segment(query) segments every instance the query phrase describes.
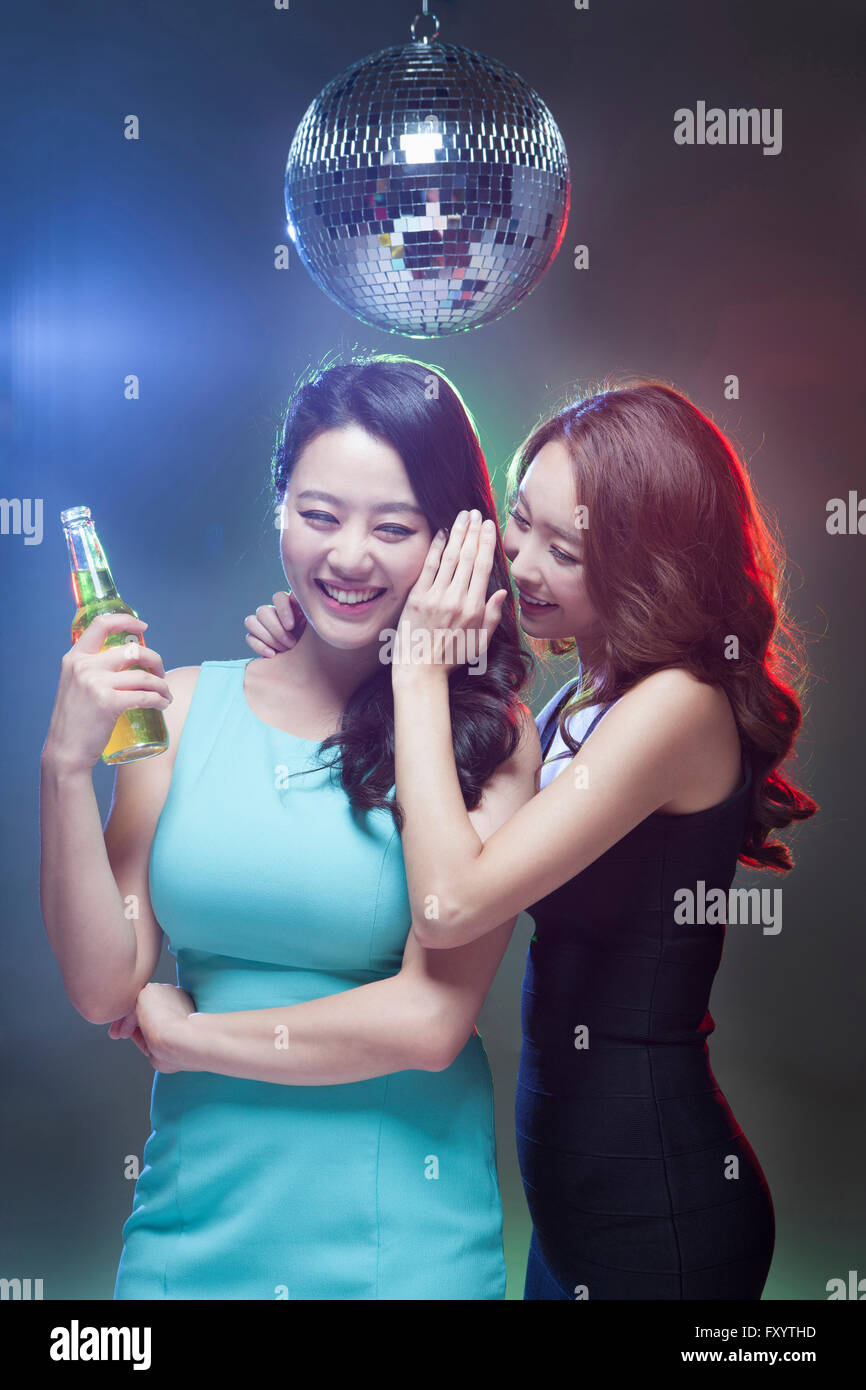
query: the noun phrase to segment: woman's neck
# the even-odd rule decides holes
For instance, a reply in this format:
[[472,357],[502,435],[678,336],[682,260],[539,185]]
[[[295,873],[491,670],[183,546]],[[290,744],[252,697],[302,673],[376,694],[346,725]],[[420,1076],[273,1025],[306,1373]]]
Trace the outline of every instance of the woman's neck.
[[381,667],[379,656],[381,647],[378,641],[372,646],[342,649],[324,641],[308,622],[297,643],[290,651],[268,660],[274,679],[293,688],[303,689],[315,705],[342,710],[355,690]]

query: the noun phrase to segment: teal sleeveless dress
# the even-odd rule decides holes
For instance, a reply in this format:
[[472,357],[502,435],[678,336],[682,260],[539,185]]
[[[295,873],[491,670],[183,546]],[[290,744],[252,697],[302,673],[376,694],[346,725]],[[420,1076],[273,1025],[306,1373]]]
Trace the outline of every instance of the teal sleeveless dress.
[[[264,1082],[204,1072],[154,1073],[149,1134],[123,1239],[114,1299],[503,1300],[506,1281],[490,1067],[477,1030],[451,1065],[443,1071],[405,1070],[356,1083],[311,1086]],[[203,662],[180,739],[167,799],[156,827],[149,865],[151,903],[177,962],[177,982],[190,993],[200,1013],[272,1008],[331,995],[398,973],[411,919],[401,842],[390,813],[378,810],[356,818],[336,774],[325,767],[294,778],[287,775],[317,765],[317,743],[281,731],[255,717],[242,688],[247,659]]]

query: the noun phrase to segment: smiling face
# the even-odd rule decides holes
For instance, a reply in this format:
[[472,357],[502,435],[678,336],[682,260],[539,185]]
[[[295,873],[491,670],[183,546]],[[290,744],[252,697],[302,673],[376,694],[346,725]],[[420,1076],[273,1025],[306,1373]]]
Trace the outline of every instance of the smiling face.
[[322,432],[303,449],[292,472],[282,508],[281,553],[286,580],[313,629],[330,646],[352,649],[378,644],[378,633],[384,628],[395,628],[408,593],[420,575],[433,535],[413,490],[399,453],[355,424]]
[[[575,522],[577,501],[573,462],[565,446],[559,440],[550,440],[537,452],[523,479],[503,535],[504,550],[511,564],[511,575],[520,597],[519,618],[526,635],[533,638],[575,638],[579,644],[599,637],[599,625],[585,585],[584,553],[585,535]],[[543,601],[533,605],[532,599]]]

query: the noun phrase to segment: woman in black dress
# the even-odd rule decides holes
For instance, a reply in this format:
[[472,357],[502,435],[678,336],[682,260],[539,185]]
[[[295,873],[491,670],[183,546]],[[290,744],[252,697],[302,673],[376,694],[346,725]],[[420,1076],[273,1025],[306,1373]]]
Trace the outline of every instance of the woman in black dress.
[[[473,517],[457,519],[448,538],[434,538],[426,566],[400,617],[406,645],[393,658],[397,794],[405,814],[402,842],[416,932],[426,947],[466,945],[521,908],[536,921],[522,988],[523,1040],[515,1111],[519,1160],[533,1224],[525,1299],[760,1299],[772,1257],[775,1215],[764,1172],[711,1072],[707,1040],[715,1025],[707,1007],[728,921],[751,922],[740,929],[772,934],[778,927],[742,913],[753,901],[730,889],[737,864],[786,872],[794,860],[771,832],[814,814],[817,804],[779,772],[800,727],[805,675],[802,646],[784,611],[780,546],[730,442],[688,399],[662,382],[644,381],[599,392],[564,409],[533,432],[514,458],[504,546],[520,596],[523,631],[557,654],[578,648],[579,671],[526,729],[525,756],[541,763],[538,794],[482,845],[469,821],[454,770],[447,675],[459,659],[435,631],[494,630],[504,590],[487,596],[497,537]],[[433,644],[419,661],[421,634]]]

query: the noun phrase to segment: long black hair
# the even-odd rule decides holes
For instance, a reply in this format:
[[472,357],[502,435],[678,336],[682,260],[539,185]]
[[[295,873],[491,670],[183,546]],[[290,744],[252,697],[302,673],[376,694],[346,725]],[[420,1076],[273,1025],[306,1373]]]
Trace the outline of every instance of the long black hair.
[[[412,488],[433,534],[441,527],[449,531],[459,510],[475,508],[497,523],[495,503],[475,423],[453,384],[440,370],[410,358],[389,354],[354,355],[351,361],[312,369],[295,388],[277,435],[272,464],[275,505],[281,505],[301,452],[320,433],[354,424],[395,449],[404,464]],[[522,646],[507,564],[498,527],[495,554],[486,597],[503,588],[508,595],[487,652],[485,672],[459,665],[448,679],[455,762],[466,809],[476,809],[492,772],[515,751],[520,737],[518,692],[533,674],[535,658]],[[322,741],[318,750],[340,749],[329,766],[339,765],[340,781],[355,810],[389,809],[400,832],[404,817],[398,801],[386,795],[394,784],[394,714],[390,664],[382,664],[351,693],[338,731]]]

